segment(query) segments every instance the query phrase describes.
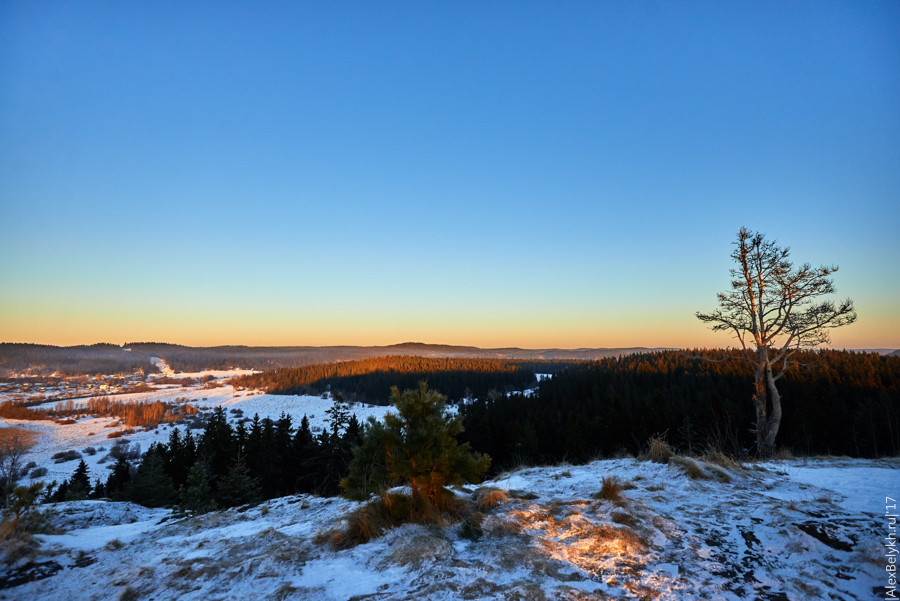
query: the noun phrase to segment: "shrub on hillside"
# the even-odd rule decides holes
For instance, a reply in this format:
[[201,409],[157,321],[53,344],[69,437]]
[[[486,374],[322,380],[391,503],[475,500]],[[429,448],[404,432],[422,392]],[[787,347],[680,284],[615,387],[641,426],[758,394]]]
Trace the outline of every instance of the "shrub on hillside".
[[58,452],[51,456],[55,463],[62,463],[70,461],[82,459],[82,454],[74,450],[65,450],[67,451]]

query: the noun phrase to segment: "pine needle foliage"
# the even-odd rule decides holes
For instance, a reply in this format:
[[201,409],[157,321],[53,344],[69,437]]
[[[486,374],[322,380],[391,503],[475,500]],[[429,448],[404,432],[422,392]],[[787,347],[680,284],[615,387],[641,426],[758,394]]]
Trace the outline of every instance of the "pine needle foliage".
[[216,505],[211,487],[205,469],[198,461],[192,466],[185,483],[179,488],[178,497],[180,502],[179,509],[191,514],[202,514],[216,509]]
[[446,407],[446,397],[435,391],[429,391],[425,382],[421,382],[418,390],[406,390],[401,393],[395,386],[391,390],[391,401],[396,411],[387,412],[382,423],[369,419],[362,443],[355,451],[349,474],[341,483],[348,496],[360,498],[392,486],[409,485],[413,505],[424,504],[440,507],[446,504],[448,493],[444,487],[468,481],[477,482],[490,465],[490,457],[471,451],[468,443],[459,444],[456,437],[463,431],[461,416],[451,416]]

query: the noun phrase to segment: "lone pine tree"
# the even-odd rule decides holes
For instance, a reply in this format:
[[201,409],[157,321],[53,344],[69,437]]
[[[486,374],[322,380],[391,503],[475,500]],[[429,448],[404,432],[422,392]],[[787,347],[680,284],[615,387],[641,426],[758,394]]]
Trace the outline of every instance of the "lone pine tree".
[[833,281],[829,276],[838,270],[837,266],[812,268],[808,262],[796,268],[788,259],[790,249],[765,239],[764,235],[741,228],[731,257],[738,265],[730,271],[732,279],[730,292],[718,294],[719,308],[711,313],[696,313],[697,319],[712,325],[713,331],[729,331],[739,340],[745,359],[755,367],[753,400],[756,411],[757,452],[762,456],[772,456],[782,417],[781,397],[776,384],[792,364],[791,357],[802,349],[815,347],[829,342],[828,329],[850,324],[856,319],[852,301],[847,299],[838,304],[831,301],[817,301],[819,297],[836,292]]

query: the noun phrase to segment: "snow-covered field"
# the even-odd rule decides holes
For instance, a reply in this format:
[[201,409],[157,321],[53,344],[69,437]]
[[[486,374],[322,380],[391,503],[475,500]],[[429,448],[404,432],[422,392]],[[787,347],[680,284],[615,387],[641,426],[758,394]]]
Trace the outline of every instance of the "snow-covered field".
[[[127,402],[157,401],[185,403],[207,410],[220,406],[224,407],[231,423],[255,416],[276,420],[284,413],[291,416],[296,428],[305,414],[308,418],[313,433],[319,432],[327,423],[326,411],[333,405],[333,399],[312,396],[268,395],[257,391],[237,390],[226,384],[215,388],[171,386],[140,393],[114,395],[107,398]],[[75,424],[59,424],[52,421],[0,420],[0,427],[28,428],[37,432],[38,436],[26,459],[48,469],[47,474],[38,480],[60,482],[70,477],[78,464],[77,459],[57,464],[51,459],[54,454],[70,450],[80,452],[87,465],[92,483],[98,477],[105,481],[114,462],[104,459],[118,439],[107,438],[110,433],[125,430],[117,418],[99,418],[90,417],[79,419]],[[137,445],[144,451],[154,442],[167,442],[173,428],[179,428],[184,435],[187,426],[162,425],[154,429],[133,432],[126,437],[130,444]],[[348,408],[362,424],[370,415],[380,419],[390,407],[354,404]],[[195,374],[176,374],[179,377],[189,376],[199,378],[211,375],[218,379],[248,372],[237,370],[229,372],[203,372]],[[92,455],[83,451],[89,446],[98,452]],[[85,399],[72,401],[73,405],[86,404]],[[195,437],[203,432],[199,429],[192,432]],[[231,410],[240,410],[243,414],[234,414]],[[57,405],[55,400],[45,406]]]
[[[315,535],[337,527],[357,504],[347,500],[294,496],[191,518],[129,504],[89,501],[54,505],[54,523],[67,533],[42,536],[42,551],[30,576],[45,575],[43,579],[16,584],[7,573],[0,598],[53,600],[96,599],[210,600],[215,599],[719,599],[883,599],[880,587],[887,584],[885,497],[900,498],[900,461],[839,459],[777,462],[728,468],[699,464],[713,479],[690,479],[681,467],[618,458],[584,465],[524,469],[485,484],[510,491],[510,500],[485,513],[480,539],[465,538],[461,527],[402,526],[377,540],[340,552],[317,540]],[[625,485],[620,501],[595,499],[605,476],[617,476]]]

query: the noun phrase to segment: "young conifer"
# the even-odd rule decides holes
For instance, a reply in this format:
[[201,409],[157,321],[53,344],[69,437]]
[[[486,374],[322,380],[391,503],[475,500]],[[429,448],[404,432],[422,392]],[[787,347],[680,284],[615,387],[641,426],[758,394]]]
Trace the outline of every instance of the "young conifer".
[[349,495],[357,495],[375,492],[388,486],[401,484],[410,486],[413,504],[421,503],[442,506],[446,495],[445,487],[465,481],[476,482],[490,465],[490,457],[479,453],[473,453],[467,443],[460,445],[456,438],[463,430],[461,417],[449,415],[446,409],[446,397],[434,391],[429,391],[423,381],[418,390],[407,390],[402,393],[394,386],[391,391],[391,401],[397,412],[389,412],[382,423],[372,420],[368,422],[363,442],[354,454],[349,476],[342,481],[342,486]]
[[179,508],[184,511],[193,514],[199,514],[211,511],[216,508],[216,504],[213,498],[212,490],[205,470],[198,461],[191,468],[186,481],[180,488],[178,493],[179,501]]

